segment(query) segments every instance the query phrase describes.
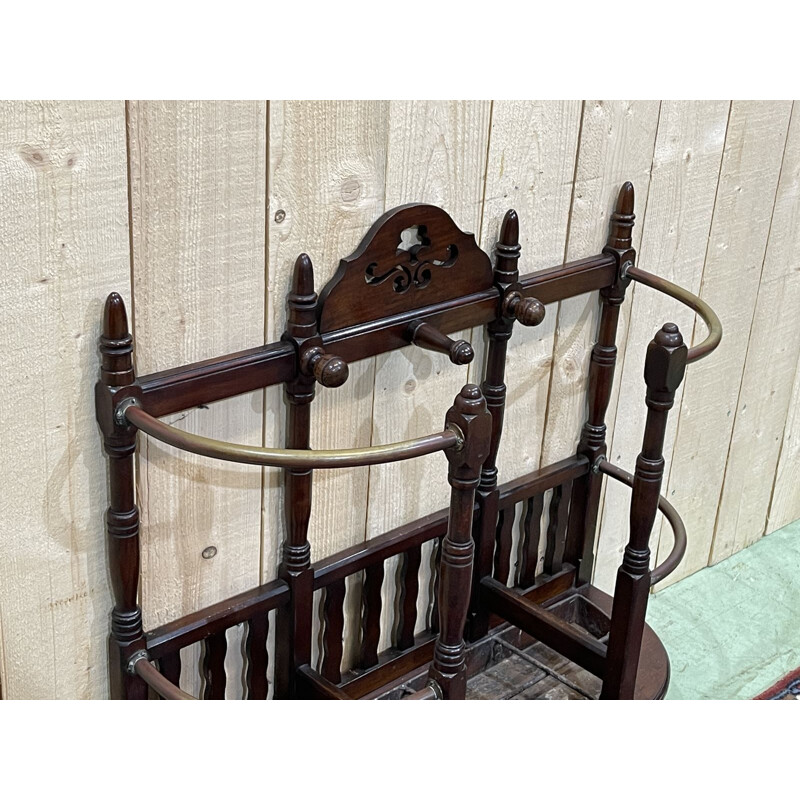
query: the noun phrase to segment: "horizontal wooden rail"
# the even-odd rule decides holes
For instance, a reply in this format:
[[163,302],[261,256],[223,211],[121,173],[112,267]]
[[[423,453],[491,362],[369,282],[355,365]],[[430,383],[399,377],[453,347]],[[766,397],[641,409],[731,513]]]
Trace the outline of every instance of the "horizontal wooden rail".
[[[656,584],[665,578],[675,570],[684,556],[687,548],[687,538],[685,526],[676,509],[660,494],[658,507],[668,521],[672,528],[674,536],[674,544],[670,553],[664,561],[651,571],[651,586]],[[598,467],[601,472],[627,485],[633,487],[634,476],[604,459],[598,462]]]
[[[155,418],[291,380],[295,375],[297,367],[296,351],[290,342],[278,342],[140,377],[136,382],[144,405]],[[350,364],[377,354],[410,346],[406,331],[411,321],[427,322],[446,334],[482,325],[497,317],[500,291],[493,286],[481,292],[357,326],[321,334],[323,347]],[[522,276],[520,280],[521,294],[526,297],[535,297],[544,305],[611,286],[616,277],[616,265],[613,257],[606,253]]]
[[482,597],[489,609],[522,630],[599,677],[604,676],[607,647],[589,634],[578,629],[563,620],[555,614],[529,601],[516,592],[490,577],[481,580]]
[[154,659],[173,653],[202,639],[277,608],[288,602],[290,594],[286,581],[278,579],[212,605],[159,627],[145,634],[149,656]]

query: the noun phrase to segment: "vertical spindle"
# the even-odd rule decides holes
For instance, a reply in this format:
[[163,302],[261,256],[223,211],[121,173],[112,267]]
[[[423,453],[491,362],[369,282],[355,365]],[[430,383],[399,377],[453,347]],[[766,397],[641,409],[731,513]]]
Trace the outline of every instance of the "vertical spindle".
[[541,533],[541,519],[543,511],[544,496],[541,492],[528,499],[525,504],[525,512],[522,520],[520,569],[518,574],[517,583],[520,587],[528,587],[534,585],[539,555],[539,548]]
[[445,699],[464,699],[466,691],[466,670],[464,630],[469,605],[474,546],[471,530],[476,487],[479,481],[481,467],[489,451],[492,425],[492,419],[479,388],[468,384],[460,392],[446,416],[446,425],[458,427],[463,437],[463,445],[458,450],[451,448],[445,451],[449,464],[448,479],[452,488],[447,533],[443,540],[439,589],[439,632],[434,649],[433,662],[428,676],[439,685]]
[[421,545],[417,545],[408,550],[403,554],[401,563],[397,573],[397,620],[395,642],[398,650],[405,650],[410,648],[414,645],[417,614],[417,602],[419,591],[419,572],[421,564]]
[[641,453],[637,459],[631,498],[629,538],[617,576],[613,602],[606,668],[601,699],[631,699],[634,695],[650,582],[650,557],[649,540],[657,510],[664,469],[663,446],[669,410],[673,407],[675,393],[683,379],[688,351],[677,326],[670,323],[663,326],[648,347],[644,373],[647,388],[646,401],[648,409]]
[[328,681],[338,684],[341,680],[341,667],[343,651],[344,607],[346,592],[346,581],[342,579],[329,584],[325,589],[325,593],[323,609],[323,646],[321,675]]
[[497,317],[487,324],[488,348],[481,389],[492,421],[489,451],[482,468],[476,496],[480,512],[475,525],[474,537],[476,544],[475,566],[472,585],[467,636],[471,642],[487,635],[489,614],[480,601],[480,580],[492,573],[498,511],[498,472],[496,463],[502,432],[507,388],[504,382],[507,348],[515,319],[525,325],[538,325],[544,317],[544,306],[533,298],[523,298],[518,289],[519,270],[518,265],[521,249],[519,242],[519,219],[515,210],[511,209],[505,213],[496,250],[496,261],[493,274],[500,298]]
[[267,613],[261,613],[249,620],[247,624],[246,655],[247,664],[246,673],[247,700],[263,700],[267,698],[269,685],[267,676],[268,664],[268,655],[267,644],[269,629],[269,619]]
[[378,649],[380,638],[382,601],[381,594],[384,576],[384,562],[380,561],[367,567],[364,571],[364,580],[362,586],[362,618],[360,656],[359,660],[361,668],[365,669],[378,665]]
[[[601,290],[601,314],[597,341],[592,351],[589,374],[588,401],[589,414],[582,430],[577,455],[586,456],[593,467],[607,451],[605,416],[611,395],[617,352],[615,343],[620,309],[630,279],[626,277],[626,271],[635,264],[635,252],[632,247],[632,230],[634,222],[634,187],[627,181],[620,190],[611,222],[608,240],[603,252],[614,257],[617,265],[617,277],[612,285]],[[573,483],[571,505],[573,509],[565,550],[565,560],[578,566],[578,580],[582,583],[590,581],[593,567],[594,549],[602,481],[602,476],[594,467],[588,474]]]
[[551,575],[558,573],[562,569],[565,547],[572,482],[554,487],[549,512],[549,520],[544,565],[544,571]]
[[204,648],[201,669],[204,680],[204,691],[203,698],[207,700],[225,700],[226,683],[225,660],[227,650],[227,642],[226,633],[224,630],[207,637],[203,642]]
[[102,333],[99,344],[101,363],[100,381],[96,387],[97,418],[103,433],[104,448],[109,458],[109,506],[106,517],[110,579],[115,603],[111,617],[110,658],[111,670],[110,679],[111,697],[115,699],[147,699],[147,686],[141,679],[127,671],[128,660],[136,652],[146,648],[143,632],[141,609],[137,601],[140,565],[139,532],[139,511],[135,501],[134,472],[134,457],[136,445],[136,429],[115,417],[115,408],[124,397],[137,395],[132,355],[133,344],[123,298],[115,292],[109,295],[105,304]]
[[[287,469],[284,473],[284,507],[287,530],[279,576],[290,585],[290,601],[278,609],[276,621],[276,642],[275,699],[285,699],[294,695],[295,675],[298,667],[309,663],[311,658],[313,574],[310,569],[310,545],[307,538],[312,496],[312,469]],[[300,367],[300,353],[302,345],[317,336],[317,295],[314,289],[313,267],[308,256],[302,253],[295,262],[291,289],[287,299],[288,316],[286,337],[298,346],[298,364],[294,379],[285,385],[287,414],[286,448],[308,449],[310,445],[310,405],[315,395],[315,377],[303,373]]]

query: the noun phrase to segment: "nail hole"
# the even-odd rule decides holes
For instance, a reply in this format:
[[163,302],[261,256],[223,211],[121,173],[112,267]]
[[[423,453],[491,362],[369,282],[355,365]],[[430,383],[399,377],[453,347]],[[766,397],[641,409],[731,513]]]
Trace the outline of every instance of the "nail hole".
[[202,557],[205,559],[210,559],[214,557],[218,552],[216,546],[209,546],[202,551]]

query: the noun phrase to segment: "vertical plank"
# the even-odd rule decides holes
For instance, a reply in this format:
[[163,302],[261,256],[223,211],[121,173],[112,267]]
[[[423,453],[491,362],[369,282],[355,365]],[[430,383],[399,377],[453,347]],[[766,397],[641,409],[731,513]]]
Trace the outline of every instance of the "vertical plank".
[[[794,103],[753,320],[718,513],[710,563],[716,563],[756,541],[764,533],[792,392],[795,368],[800,350],[798,323],[800,316],[800,162],[800,105]],[[800,497],[796,477],[793,481],[791,496]],[[800,501],[796,514],[800,517]]]
[[[264,257],[265,215],[266,106],[264,102],[131,102],[128,109],[136,364],[140,374],[251,347],[263,341],[265,281]],[[142,514],[142,604],[146,629],[256,585],[260,579],[261,471],[176,452],[144,437],[140,451],[137,486]],[[262,392],[257,392],[175,415],[166,421],[197,434],[257,445],[262,442]],[[217,549],[213,559],[200,556],[210,545]],[[238,646],[231,653],[241,659]]]
[[798,360],[791,392],[791,400],[781,445],[780,456],[774,478],[774,484],[766,531],[770,533],[781,528],[800,517],[800,493],[797,488],[797,477],[800,472],[800,360]]
[[[434,101],[398,101],[390,103],[385,202],[386,209],[409,202],[428,202],[443,207],[460,227],[479,236],[490,109],[490,102]],[[374,398],[371,413],[373,445],[420,436],[438,429],[453,399],[468,378],[468,368],[454,366],[446,356],[417,348],[408,348],[376,358]],[[439,453],[418,459],[370,468],[367,519],[367,538],[449,505],[446,462]],[[393,581],[386,581],[381,647],[390,645]],[[469,339],[469,332],[458,332],[451,337]]]
[[30,102],[0,103],[0,293],[1,370],[0,405],[2,502],[0,506],[0,628],[2,635],[0,682],[6,699],[63,698],[104,698],[108,696],[107,641],[112,600],[107,580],[103,517],[107,501],[107,468],[94,415],[93,386],[99,371],[98,340],[105,296],[113,290],[130,297],[130,280],[124,103],[118,102]]
[[[267,328],[267,340],[277,340],[285,328],[285,300],[293,263],[299,253],[307,251],[314,265],[316,287],[319,292],[335,270],[339,260],[353,251],[372,222],[384,211],[384,199],[388,104],[373,102],[275,102],[270,104],[269,298]],[[312,561],[363,540],[367,486],[367,469],[315,472],[309,537],[312,543]],[[374,359],[351,365],[349,381],[337,390],[319,389],[312,407],[311,448],[366,446],[370,442]],[[283,402],[276,388],[267,392],[268,434],[271,430],[274,442],[283,442]],[[276,552],[282,538],[282,520],[277,537],[266,529],[282,519],[279,505],[265,524],[265,535],[270,534],[269,546]],[[271,508],[270,499],[281,482],[279,471],[270,471],[266,484],[269,495],[264,505]],[[265,569],[275,568],[265,560]]]
[[[332,276],[340,259],[353,251],[371,225],[384,211],[385,179],[388,133],[388,102],[358,102],[272,102],[270,106],[268,246],[270,295],[268,299],[266,337],[270,342],[279,338],[285,328],[285,300],[293,264],[300,252],[307,252],[313,263],[318,291]],[[369,471],[365,469],[318,471],[314,474],[309,538],[313,562],[364,539]],[[349,381],[339,389],[320,389],[312,406],[311,447],[317,449],[370,445],[374,380],[374,358],[351,365]],[[282,474],[276,469],[265,474],[263,581],[275,576],[284,529],[282,503]],[[273,387],[266,392],[265,441],[283,443],[285,415],[281,387]],[[355,632],[360,611],[357,591],[347,591],[345,630]],[[358,636],[348,638],[341,668],[347,670],[358,656]]]
[[[481,240],[482,246],[490,253],[498,237],[503,215],[513,207],[519,215],[521,254],[519,267],[521,275],[561,263],[564,259],[582,104],[577,101],[496,101],[493,106]],[[507,481],[539,467],[540,462],[557,308],[550,305],[543,323],[532,329],[517,324],[508,346],[506,365],[507,396],[504,428],[497,459],[500,482]],[[476,355],[470,371],[471,382],[481,383],[485,332],[479,328],[472,337]]]
[[[699,101],[680,102],[664,101],[662,105],[651,174],[646,217],[642,213],[636,223],[642,235],[637,261],[642,268],[695,292],[699,292],[718,179],[730,103]],[[645,416],[643,368],[647,346],[657,329],[666,321],[675,322],[688,339],[694,326],[694,312],[671,299],[648,288],[632,284],[627,291],[630,313],[624,361],[618,369],[619,399],[607,458],[632,473],[641,446]],[[629,531],[630,490],[615,484],[606,491],[600,526],[594,577],[595,583],[605,591],[612,591]],[[675,412],[670,416],[664,448],[665,461],[670,464],[683,386],[676,393]],[[654,557],[657,552],[661,523],[657,520],[650,544]]]
[[[565,260],[580,258],[603,250],[608,233],[609,217],[620,187],[629,179],[635,186],[637,222],[633,231],[633,247],[638,249],[646,204],[660,103],[650,101],[587,101],[584,105]],[[541,464],[547,464],[569,455],[575,451],[586,414],[585,402],[591,352],[596,340],[599,306],[596,293],[563,300],[557,309],[547,309],[556,319],[549,392]],[[617,340],[617,369],[623,363],[630,305],[624,302],[620,309]],[[618,381],[614,383],[605,423],[610,434],[618,395]]]
[[497,526],[494,558],[493,577],[502,584],[507,585],[511,569],[510,561],[512,549],[512,543],[513,525],[515,518],[516,507],[512,506],[499,512]]
[[[721,345],[711,357],[690,366],[687,372],[666,494],[680,512],[690,534],[685,560],[659,587],[667,586],[708,564],[720,496],[752,322],[791,111],[791,102],[734,102],[731,109],[700,294],[715,310],[726,328]],[[696,325],[692,342],[706,336],[702,323]],[[672,544],[662,525],[661,551]]]
[[[490,106],[489,102],[434,102],[398,101],[391,103],[386,181],[386,209],[408,202],[427,202],[443,207],[463,230],[479,232]],[[376,361],[374,402],[372,412],[372,445],[421,436],[442,426],[443,416],[467,378],[467,368],[452,365],[447,356],[416,348],[407,348],[400,351],[379,356]],[[439,453],[424,458],[375,467],[370,470],[369,505],[367,516],[367,536],[375,535],[448,505],[447,465]],[[462,338],[463,333],[453,333],[452,338]]]

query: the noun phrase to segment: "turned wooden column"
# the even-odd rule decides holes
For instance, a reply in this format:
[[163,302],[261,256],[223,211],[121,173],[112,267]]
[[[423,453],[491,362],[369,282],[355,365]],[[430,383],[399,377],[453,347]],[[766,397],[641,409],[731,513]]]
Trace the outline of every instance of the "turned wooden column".
[[110,660],[110,687],[112,699],[147,699],[147,686],[140,678],[127,670],[128,661],[135,652],[145,649],[141,609],[137,601],[140,566],[139,535],[139,511],[135,502],[134,459],[137,432],[135,428],[115,418],[114,411],[119,402],[126,397],[137,396],[132,358],[133,344],[123,299],[117,292],[108,296],[104,310],[102,334],[99,341],[101,360],[100,382],[96,386],[97,418],[103,433],[104,449],[109,458],[109,506],[106,516],[109,572],[115,604],[111,613]]
[[642,450],[636,461],[630,509],[630,536],[617,577],[614,595],[606,668],[601,699],[633,699],[651,578],[649,540],[657,512],[660,489],[664,471],[663,446],[669,410],[673,407],[675,393],[684,377],[688,351],[677,325],[667,323],[648,346],[644,375],[647,387],[646,402],[648,408]]
[[514,322],[518,320],[525,325],[538,325],[544,318],[545,308],[536,298],[523,298],[516,289],[519,276],[518,262],[521,250],[519,242],[519,220],[516,212],[512,209],[505,213],[496,250],[496,261],[494,269],[494,283],[500,291],[499,315],[487,325],[488,347],[483,379],[481,387],[492,422],[488,455],[481,469],[480,480],[476,495],[480,511],[474,526],[476,553],[467,634],[469,641],[476,641],[488,633],[489,614],[480,601],[480,581],[491,574],[498,516],[498,470],[496,464],[502,432],[507,388],[504,382],[508,342],[512,335]]
[[[617,276],[613,285],[600,291],[601,311],[597,341],[592,351],[589,374],[588,399],[588,415],[580,437],[577,453],[588,458],[591,465],[596,465],[600,457],[605,457],[607,449],[605,416],[611,395],[617,355],[616,338],[620,308],[630,279],[625,277],[626,270],[635,265],[635,252],[632,246],[632,230],[634,223],[634,187],[627,181],[619,192],[615,210],[611,217],[609,238],[603,252],[614,256],[617,263]],[[592,576],[597,520],[603,476],[593,468],[586,476],[573,482],[570,521],[565,551],[565,561],[578,565],[578,582],[589,582]]]
[[[289,584],[290,602],[278,609],[276,620],[276,655],[274,695],[277,700],[296,696],[296,672],[299,667],[311,663],[311,647],[313,599],[313,574],[310,569],[311,551],[307,536],[310,518],[312,494],[312,469],[286,469],[284,473],[284,509],[286,524],[286,538],[283,544],[279,576]],[[288,313],[287,330],[282,339],[293,342],[297,355],[295,379],[285,384],[285,397],[287,405],[286,449],[310,449],[310,412],[317,382],[330,387],[342,385],[348,377],[348,366],[342,359],[324,352],[317,326],[318,297],[315,291],[312,262],[305,253],[296,259],[291,288],[287,298]]]
[[478,386],[467,384],[455,399],[454,404],[447,413],[445,425],[457,427],[463,436],[463,446],[445,451],[449,464],[448,479],[452,488],[447,533],[443,541],[438,590],[439,632],[434,649],[433,661],[428,677],[438,684],[445,699],[464,699],[466,691],[466,671],[464,631],[469,606],[474,548],[471,531],[475,492],[479,479],[481,466],[488,452],[492,420]]

